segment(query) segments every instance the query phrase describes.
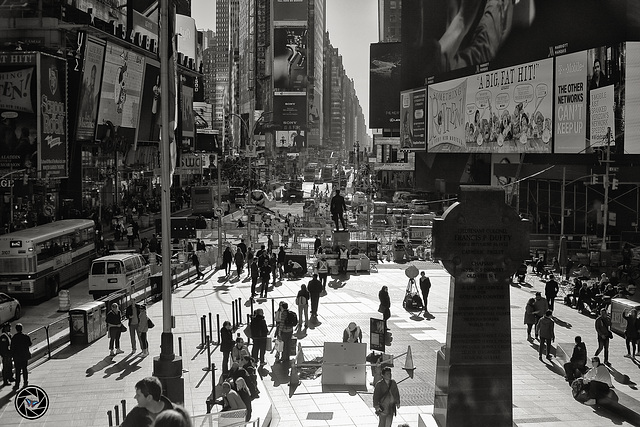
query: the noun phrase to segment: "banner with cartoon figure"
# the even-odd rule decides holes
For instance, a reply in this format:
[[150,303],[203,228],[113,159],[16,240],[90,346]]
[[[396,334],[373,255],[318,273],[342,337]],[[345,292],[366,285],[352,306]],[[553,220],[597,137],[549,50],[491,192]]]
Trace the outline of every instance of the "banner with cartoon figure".
[[551,152],[552,143],[553,79],[553,59],[548,59],[502,69],[494,70],[446,82],[433,84],[428,87],[427,99],[427,125],[428,131],[427,152],[529,152],[546,153]]

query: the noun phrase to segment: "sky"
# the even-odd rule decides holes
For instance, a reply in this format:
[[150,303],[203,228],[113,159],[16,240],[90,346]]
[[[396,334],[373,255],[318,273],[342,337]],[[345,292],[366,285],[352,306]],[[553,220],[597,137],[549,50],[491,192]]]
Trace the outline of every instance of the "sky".
[[[369,59],[370,43],[378,42],[377,0],[326,0],[326,25],[332,45],[338,49],[343,58],[343,62],[347,75],[354,80],[356,91],[367,125],[369,113]],[[214,0],[192,0],[192,15],[196,21],[196,28],[201,29],[215,29]]]

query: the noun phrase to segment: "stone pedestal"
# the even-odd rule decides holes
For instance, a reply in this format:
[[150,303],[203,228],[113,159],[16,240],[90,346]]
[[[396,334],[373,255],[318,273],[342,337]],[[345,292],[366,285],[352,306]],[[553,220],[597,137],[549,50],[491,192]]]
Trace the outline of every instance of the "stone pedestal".
[[350,242],[350,233],[347,231],[332,231],[332,247],[335,247],[337,245],[341,246],[344,245],[348,248],[349,248]]
[[519,265],[529,254],[528,224],[511,208],[504,203],[504,192],[498,188],[482,186],[462,186],[460,201],[449,208],[442,217],[434,222],[433,230],[434,258],[441,260],[452,277],[446,345],[438,352],[434,409],[434,417],[440,426],[513,426],[512,398],[512,377],[510,306],[510,280]]

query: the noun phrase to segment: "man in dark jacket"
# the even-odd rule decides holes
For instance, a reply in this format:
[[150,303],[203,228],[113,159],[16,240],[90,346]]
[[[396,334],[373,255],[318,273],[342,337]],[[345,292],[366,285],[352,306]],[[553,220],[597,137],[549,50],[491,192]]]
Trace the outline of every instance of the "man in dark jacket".
[[555,279],[555,277],[552,273],[549,280],[545,286],[545,296],[547,300],[548,304],[548,308],[553,311],[554,307],[554,301],[559,291],[559,287],[558,283]]
[[132,409],[125,418],[120,426],[123,427],[149,427],[153,425],[156,418],[160,413],[167,410],[174,409],[174,405],[169,399],[162,395],[162,386],[158,378],[154,377],[146,377],[136,383],[135,388],[135,398],[137,402],[137,406]]
[[320,248],[321,248],[322,244],[321,240],[318,235],[315,235],[314,248],[314,255],[317,255]]
[[584,374],[588,370],[586,366],[587,360],[587,349],[580,336],[575,336],[575,343],[570,361],[564,364],[564,368],[567,380],[570,386],[573,380]]
[[307,288],[309,292],[310,296],[311,306],[311,317],[314,322],[317,318],[317,313],[320,296],[323,290],[322,282],[318,279],[318,275],[314,273],[312,280],[308,284]]
[[595,353],[597,357],[604,348],[604,364],[609,364],[609,340],[613,337],[612,333],[610,329],[611,325],[611,321],[608,317],[606,307],[600,310],[600,315],[596,318],[595,325],[596,333],[597,331],[598,348]]
[[252,353],[251,357],[255,360],[259,360],[261,365],[265,365],[265,356],[268,333],[268,328],[264,317],[264,313],[262,309],[258,307],[255,311],[250,323],[251,339],[253,340]]
[[14,381],[13,374],[13,363],[11,353],[11,341],[12,337],[10,331],[11,327],[9,323],[5,323],[2,327],[2,334],[0,334],[0,357],[2,357],[2,371],[4,387],[10,385],[11,381]]
[[24,387],[28,386],[28,375],[27,366],[28,362],[31,357],[30,348],[32,344],[30,337],[22,332],[24,326],[20,323],[15,324],[16,334],[12,337],[11,344],[11,351],[15,367],[16,374],[15,378],[16,382],[14,386],[14,390],[18,390],[20,387],[20,379],[21,373],[24,380]]
[[345,221],[344,217],[344,213],[346,210],[346,204],[343,196],[340,195],[340,190],[336,190],[335,196],[331,199],[330,206],[330,212],[335,223],[337,232],[339,229],[339,225],[338,221],[340,220],[344,231],[346,229]]
[[192,263],[196,271],[197,277],[199,279],[205,275],[200,271],[200,264],[198,256],[196,252],[193,252],[191,257]]

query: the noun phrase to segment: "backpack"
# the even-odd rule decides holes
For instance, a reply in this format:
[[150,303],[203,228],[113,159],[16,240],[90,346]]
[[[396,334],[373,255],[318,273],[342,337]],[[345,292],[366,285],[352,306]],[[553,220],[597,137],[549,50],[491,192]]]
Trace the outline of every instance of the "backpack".
[[286,317],[284,321],[284,325],[287,326],[292,327],[297,326],[298,322],[297,316],[295,312],[291,311],[288,311]]

